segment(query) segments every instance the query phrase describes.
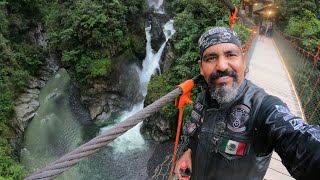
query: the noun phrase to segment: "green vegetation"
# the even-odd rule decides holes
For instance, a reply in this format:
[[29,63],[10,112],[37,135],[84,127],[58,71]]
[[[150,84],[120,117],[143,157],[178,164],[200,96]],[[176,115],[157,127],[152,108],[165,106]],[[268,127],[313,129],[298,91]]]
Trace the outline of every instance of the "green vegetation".
[[[186,80],[196,76],[199,72],[198,66],[197,62],[199,58],[198,45],[197,45],[200,35],[206,30],[215,26],[229,26],[228,18],[229,16],[229,10],[220,1],[204,0],[178,0],[172,2],[170,8],[174,18],[174,25],[176,32],[173,38],[173,42],[176,55],[177,58],[171,68],[160,76],[153,76],[148,87],[148,93],[144,104],[150,104],[175,88],[179,84]],[[174,121],[177,119],[177,110],[172,103],[161,109],[160,114],[162,117]],[[240,34],[242,42],[245,42],[249,36],[249,32],[243,25],[236,23],[234,29]],[[201,90],[198,84],[193,90],[192,99],[195,100],[196,96]],[[186,115],[190,113],[191,106],[188,106],[185,110]],[[184,116],[184,120],[188,120],[189,116]]]
[[287,28],[285,30],[286,33],[291,36],[298,37],[303,40],[301,42],[303,47],[308,50],[314,53],[316,52],[316,48],[317,46],[320,42],[320,21],[316,16],[315,14],[308,10],[304,10],[302,16],[300,17],[294,17],[290,18]]
[[95,78],[107,76],[112,70],[114,64],[119,62],[110,63],[115,57],[127,50],[132,51],[132,53],[140,53],[144,51],[144,40],[144,36],[140,36],[144,33],[144,16],[140,13],[145,11],[144,0],[134,1],[128,1],[112,0],[107,2],[103,1],[79,0],[72,3],[66,1],[62,2],[58,1],[47,1],[43,0],[39,3],[44,13],[44,20],[50,39],[52,49],[62,55],[62,62],[74,78],[83,85],[91,80]]
[[24,170],[23,170],[22,166],[18,165],[17,164],[8,154],[11,154],[12,149],[8,146],[8,142],[5,140],[1,138],[0,141],[0,180],[15,180],[24,178],[25,174]]
[[319,1],[309,0],[302,1],[298,0],[277,0],[276,3],[278,3],[280,8],[280,12],[282,17],[281,21],[277,22],[281,30],[287,35],[292,36],[298,38],[296,41],[297,45],[311,52],[315,53],[317,49],[316,47],[320,42],[320,5]]
[[[144,54],[145,49],[144,22],[145,0],[129,1],[112,0],[108,1],[90,0],[63,1],[59,0],[1,0],[0,5],[0,95],[0,179],[22,179],[25,175],[23,168],[14,160],[9,142],[14,135],[9,121],[13,114],[14,110],[14,101],[23,91],[27,85],[27,81],[30,76],[37,76],[41,66],[45,64],[45,59],[49,51],[57,55],[60,62],[80,85],[84,85],[94,79],[107,76],[112,70],[117,63],[121,63],[121,59],[117,58],[124,52],[128,54]],[[41,26],[49,37],[47,50],[35,44],[32,32]]]
[[21,2],[15,1],[0,1],[0,20],[1,24],[0,29],[0,106],[0,179],[21,179],[26,175],[23,169],[12,157],[12,150],[9,144],[9,140],[13,135],[9,120],[14,112],[14,100],[23,90],[26,84],[26,80],[29,75],[35,75],[44,59],[43,53],[41,49],[33,45],[29,36],[28,33],[31,28],[35,26],[35,20],[36,16],[32,17],[31,11],[37,12],[37,8],[34,3],[32,3],[25,1]]

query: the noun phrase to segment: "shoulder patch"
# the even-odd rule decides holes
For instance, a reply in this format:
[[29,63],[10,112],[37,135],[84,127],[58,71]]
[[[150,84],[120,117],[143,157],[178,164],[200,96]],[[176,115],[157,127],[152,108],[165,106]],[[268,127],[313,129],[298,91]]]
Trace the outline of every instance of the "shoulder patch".
[[197,128],[197,127],[196,123],[194,123],[188,122],[188,124],[187,122],[183,128],[183,130],[184,134],[189,135],[193,135],[193,134]]
[[192,110],[191,115],[192,118],[194,122],[199,122],[201,118],[201,115],[194,110]]
[[197,111],[202,111],[203,107],[204,106],[200,103],[198,101],[194,107]]

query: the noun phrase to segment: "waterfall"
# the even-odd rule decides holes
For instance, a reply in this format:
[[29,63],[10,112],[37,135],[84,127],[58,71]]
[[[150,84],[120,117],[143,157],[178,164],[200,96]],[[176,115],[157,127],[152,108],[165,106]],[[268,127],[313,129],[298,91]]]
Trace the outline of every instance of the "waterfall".
[[154,12],[161,14],[165,14],[164,10],[162,6],[163,4],[163,0],[148,0],[148,3],[149,7],[154,7]]
[[[146,56],[143,62],[143,68],[139,71],[140,83],[140,90],[144,97],[146,96],[147,92],[147,87],[151,77],[155,72],[160,71],[159,63],[164,49],[167,42],[175,32],[173,25],[173,20],[169,20],[164,26],[163,31],[165,35],[166,40],[161,46],[157,52],[154,51],[151,46],[151,33],[150,35],[151,26],[145,28],[147,42],[146,45]],[[114,154],[120,153],[124,153],[128,150],[142,150],[146,148],[146,144],[140,132],[140,128],[143,123],[140,123],[134,127],[108,145],[114,148]],[[124,111],[119,119],[122,121],[134,114],[143,108],[143,100],[134,106],[131,111]],[[101,128],[101,133],[102,133],[111,127],[107,127]]]

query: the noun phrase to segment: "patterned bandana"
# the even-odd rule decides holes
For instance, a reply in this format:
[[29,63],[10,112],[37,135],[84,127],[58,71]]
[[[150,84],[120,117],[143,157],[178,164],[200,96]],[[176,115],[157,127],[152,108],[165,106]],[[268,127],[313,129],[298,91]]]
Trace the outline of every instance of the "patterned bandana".
[[232,43],[238,46],[242,52],[241,42],[237,34],[237,33],[230,29],[225,27],[215,27],[203,33],[199,40],[198,45],[199,43],[199,47],[201,58],[202,56],[204,51],[210,46],[222,43]]

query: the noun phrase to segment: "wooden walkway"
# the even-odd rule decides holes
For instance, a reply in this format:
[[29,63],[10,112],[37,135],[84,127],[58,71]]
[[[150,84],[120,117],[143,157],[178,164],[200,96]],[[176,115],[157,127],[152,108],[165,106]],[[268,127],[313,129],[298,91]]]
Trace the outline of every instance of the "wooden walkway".
[[[275,44],[273,40],[264,36],[260,36],[257,41],[253,51],[249,66],[249,72],[247,76],[248,79],[258,86],[264,88],[266,92],[270,94],[278,97],[285,102],[288,106],[291,112],[301,117],[302,115],[300,107],[293,87],[290,78]],[[269,168],[266,174],[265,179],[270,180],[291,180],[293,179],[288,172],[281,162],[281,158],[274,151],[272,158]]]

